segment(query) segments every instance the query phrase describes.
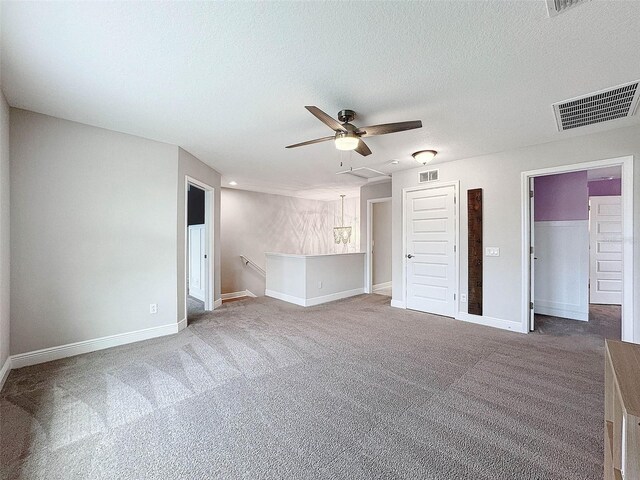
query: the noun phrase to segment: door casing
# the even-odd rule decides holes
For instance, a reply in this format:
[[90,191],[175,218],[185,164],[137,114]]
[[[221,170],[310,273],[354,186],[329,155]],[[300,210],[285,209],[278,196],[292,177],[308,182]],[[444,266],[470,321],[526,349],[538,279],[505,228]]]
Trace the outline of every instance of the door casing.
[[522,296],[521,323],[523,332],[529,332],[530,314],[530,302],[533,302],[530,285],[532,281],[530,263],[530,235],[531,231],[530,198],[529,187],[531,178],[539,176],[587,170],[610,166],[621,166],[622,172],[623,249],[623,292],[621,337],[623,341],[640,343],[640,331],[634,331],[634,304],[633,293],[634,284],[633,257],[634,253],[633,236],[634,227],[633,206],[634,197],[633,178],[633,155],[613,158],[527,171],[521,172],[521,226],[522,230],[521,239],[521,276]]

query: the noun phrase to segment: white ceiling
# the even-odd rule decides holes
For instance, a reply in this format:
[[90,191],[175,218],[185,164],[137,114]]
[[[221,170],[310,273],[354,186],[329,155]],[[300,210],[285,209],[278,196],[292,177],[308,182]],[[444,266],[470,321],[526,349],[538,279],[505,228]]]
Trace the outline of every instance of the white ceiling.
[[[225,182],[236,180],[239,188],[331,199],[344,191],[348,193],[364,181],[348,175],[334,175],[345,167],[367,166],[388,172],[417,166],[409,154],[422,148],[439,150],[435,163],[490,153],[640,123],[640,115],[560,133],[556,127],[551,103],[640,78],[640,1],[591,1],[549,19],[544,0],[475,2],[227,2],[2,2],[2,87],[10,105],[179,145],[221,172]],[[330,130],[302,108],[314,104],[334,116],[342,108],[352,108],[360,115],[353,123],[360,125],[420,119],[423,129],[366,139],[374,154],[367,157],[337,151],[330,142],[285,151],[285,145],[332,134]]]

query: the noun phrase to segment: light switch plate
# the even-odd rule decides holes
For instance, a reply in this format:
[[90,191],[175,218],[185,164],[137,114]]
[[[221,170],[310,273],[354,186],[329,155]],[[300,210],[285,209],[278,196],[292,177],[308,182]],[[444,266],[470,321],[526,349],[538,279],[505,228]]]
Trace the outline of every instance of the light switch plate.
[[496,257],[500,256],[500,251],[499,247],[486,247],[485,250],[485,256],[490,257]]

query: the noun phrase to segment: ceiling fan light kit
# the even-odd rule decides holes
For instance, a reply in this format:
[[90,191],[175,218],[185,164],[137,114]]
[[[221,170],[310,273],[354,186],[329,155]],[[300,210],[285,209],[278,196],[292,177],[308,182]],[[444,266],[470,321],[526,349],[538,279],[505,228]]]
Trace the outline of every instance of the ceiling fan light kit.
[[437,151],[433,150],[422,150],[412,154],[412,157],[419,163],[425,165],[429,162],[437,155]]
[[335,136],[335,145],[338,150],[346,151],[353,150],[357,148],[360,140],[355,133],[351,132],[337,132]]
[[335,132],[333,136],[329,136],[286,146],[286,148],[292,148],[309,145],[326,141],[333,140],[337,149],[342,150],[354,150],[362,156],[370,155],[372,152],[362,139],[362,137],[381,135],[420,128],[423,126],[420,120],[414,121],[400,122],[376,125],[359,128],[350,123],[356,116],[355,111],[347,109],[341,110],[338,114],[338,121],[315,106],[305,106],[306,109]]

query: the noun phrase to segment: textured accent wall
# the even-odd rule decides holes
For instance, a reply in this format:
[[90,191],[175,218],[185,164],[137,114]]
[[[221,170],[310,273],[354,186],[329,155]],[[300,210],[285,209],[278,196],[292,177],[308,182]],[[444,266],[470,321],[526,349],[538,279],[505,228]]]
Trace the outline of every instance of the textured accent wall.
[[239,256],[245,255],[264,269],[266,264],[264,256],[265,252],[305,254],[337,253],[359,251],[358,198],[345,198],[345,224],[352,226],[352,238],[350,244],[337,246],[333,241],[333,229],[340,221],[340,200],[330,202],[224,188],[222,188],[221,203],[221,275],[222,293],[228,293],[248,290],[257,295],[264,295],[265,284],[264,279],[260,274],[250,267],[245,266]]

